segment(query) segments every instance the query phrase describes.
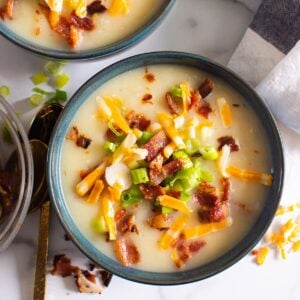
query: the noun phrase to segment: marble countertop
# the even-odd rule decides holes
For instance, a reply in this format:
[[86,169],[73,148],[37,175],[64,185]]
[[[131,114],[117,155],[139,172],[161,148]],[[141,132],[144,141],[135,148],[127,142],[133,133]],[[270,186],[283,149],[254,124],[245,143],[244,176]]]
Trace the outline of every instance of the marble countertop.
[[[226,64],[242,37],[261,1],[261,0],[178,0],[174,8],[160,27],[140,44],[118,55],[101,61],[66,65],[66,71],[73,75],[68,90],[70,95],[85,81],[92,75],[111,63],[126,57],[139,53],[157,50],[176,50],[190,52],[206,56],[221,63]],[[95,299],[99,297],[104,300],[116,299],[131,300],[137,299],[150,300],[156,299],[167,300],[175,299],[188,300],[201,299],[206,300],[223,298],[232,300],[251,299],[285,299],[296,300],[300,299],[300,279],[299,275],[300,261],[299,255],[293,254],[284,262],[280,261],[275,257],[270,256],[267,264],[263,267],[259,267],[253,263],[253,257],[247,256],[229,269],[209,279],[196,283],[181,286],[165,287],[151,286],[133,283],[114,276],[109,288],[104,291],[102,295],[84,295],[77,292],[72,278],[64,278],[47,275],[47,299]],[[28,216],[20,232],[14,242],[5,252],[0,254],[0,299],[16,300],[20,299],[25,300],[32,298],[39,213],[35,213]],[[32,86],[30,76],[43,67],[44,61],[16,47],[0,37],[0,85],[7,84],[13,88],[9,98],[16,110],[22,112],[22,120],[26,127],[36,111],[29,106],[26,99],[31,92]],[[86,265],[88,261],[73,245],[71,241],[65,241],[64,233],[55,214],[52,212],[50,228],[49,266],[54,255],[64,253],[73,259],[76,264]],[[285,145],[292,157],[287,163],[286,185],[295,180],[300,161],[300,137],[280,124]],[[283,198],[295,201],[300,199],[300,193],[296,185],[291,189],[285,188]]]

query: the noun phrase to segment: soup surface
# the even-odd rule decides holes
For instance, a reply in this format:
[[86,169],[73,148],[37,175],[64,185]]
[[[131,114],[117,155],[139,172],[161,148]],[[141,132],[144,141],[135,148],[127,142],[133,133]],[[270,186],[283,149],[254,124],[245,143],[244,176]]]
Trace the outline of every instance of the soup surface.
[[[62,50],[67,50],[71,47],[79,51],[101,47],[114,43],[132,34],[147,22],[160,8],[163,4],[165,0],[125,0],[128,5],[128,10],[126,13],[118,12],[112,15],[110,11],[114,0],[105,0],[100,3],[108,9],[103,11],[99,9],[99,12],[87,15],[88,22],[80,22],[87,25],[79,25],[78,18],[72,22],[74,31],[72,36],[69,32],[71,26],[61,19],[59,23],[51,28],[47,10],[41,8],[39,1],[33,0],[27,0],[25,1],[17,1],[14,6],[12,20],[4,16],[4,22],[11,30],[25,39],[37,44],[47,47]],[[65,18],[70,21],[71,11],[68,6],[63,12]],[[0,8],[4,6],[7,0],[0,0]],[[88,4],[101,1],[96,1],[87,0]],[[61,30],[62,27],[68,28],[68,30]],[[0,23],[1,21],[1,10],[0,12]],[[74,41],[71,40],[75,34]],[[45,4],[42,0],[40,3]],[[63,2],[68,4],[68,1]]]
[[[80,108],[71,122],[70,131],[63,144],[61,163],[62,184],[65,200],[72,218],[84,236],[106,255],[126,265],[133,261],[133,267],[149,271],[167,272],[185,268],[193,268],[216,259],[230,249],[244,237],[256,220],[262,208],[271,180],[271,175],[263,174],[270,172],[269,151],[263,129],[254,113],[243,100],[239,94],[221,80],[193,68],[174,65],[158,65],[133,70],[120,75],[99,87]],[[107,131],[112,125],[117,134],[114,138],[124,138],[124,132],[116,127],[119,121],[107,115],[107,103],[114,103],[121,109],[121,114],[127,115],[127,120],[132,127],[139,127],[132,120],[132,112],[142,115],[152,123],[147,125],[147,131],[155,135],[162,130],[168,137],[168,146],[174,146],[169,155],[165,145],[152,161],[162,154],[164,166],[179,158],[181,163],[176,169],[172,168],[165,180],[158,184],[164,191],[151,198],[145,191],[145,186],[152,188],[157,179],[155,174],[151,176],[151,163],[145,161],[149,158],[149,136],[144,140],[139,137],[137,149],[148,149],[148,153],[144,160],[135,156],[124,159],[127,153],[110,148],[115,153],[111,155],[107,142],[104,150],[104,144],[108,137]],[[111,238],[108,219],[103,218],[108,234],[98,232],[93,223],[103,212],[105,193],[91,201],[87,193],[83,196],[78,196],[78,183],[84,181],[84,170],[92,170],[106,158],[114,157],[116,168],[106,169],[101,179],[105,186],[115,190],[109,194],[115,224],[123,217],[124,209],[135,217],[130,222],[126,221],[122,226],[117,225],[117,239],[129,238],[139,256],[124,261],[116,249],[116,241],[106,241],[107,237]],[[130,197],[124,198],[124,189],[131,189],[134,180],[142,184],[137,184],[140,191],[144,189],[138,200],[132,205]],[[139,171],[136,178],[124,168],[124,163],[131,168],[147,170],[148,176]],[[196,165],[200,166],[202,177],[197,179],[192,183],[193,177],[199,169]],[[167,91],[174,101],[168,104],[166,100]],[[87,139],[88,143],[78,142],[78,135]],[[172,103],[181,109],[176,116]],[[123,238],[123,225],[133,232],[126,232]],[[187,105],[187,112],[183,112],[184,100]],[[171,126],[176,133],[175,138],[170,130]],[[164,219],[152,219],[156,216],[164,216]],[[200,85],[200,93],[204,99],[200,100],[198,89]],[[117,191],[118,187],[122,193],[121,199]],[[140,137],[139,132],[129,133]],[[185,146],[178,145],[183,139]],[[167,193],[170,197],[160,196]],[[192,140],[195,146],[188,143]],[[120,141],[112,144],[124,143]]]

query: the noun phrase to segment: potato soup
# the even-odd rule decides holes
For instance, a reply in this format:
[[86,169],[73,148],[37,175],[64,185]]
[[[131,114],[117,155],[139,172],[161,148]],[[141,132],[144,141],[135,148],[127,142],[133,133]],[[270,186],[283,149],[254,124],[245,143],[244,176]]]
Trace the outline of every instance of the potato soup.
[[148,271],[167,272],[195,268],[216,259],[235,246],[248,232],[256,220],[264,204],[268,189],[272,182],[268,147],[264,131],[256,115],[236,91],[219,79],[190,67],[175,65],[155,65],[126,72],[105,83],[85,101],[74,117],[63,145],[61,160],[61,177],[64,196],[70,213],[75,223],[84,236],[103,253],[124,265]]
[[71,0],[48,1],[25,0],[16,1],[14,0],[0,0],[0,21],[3,20],[9,29],[13,31],[17,34],[33,43],[47,47],[60,50],[67,50],[71,48],[78,50],[92,49],[106,46],[127,37],[132,34],[149,21],[160,8],[164,4],[164,0],[145,0],[141,1],[137,0],[89,0],[85,1]]

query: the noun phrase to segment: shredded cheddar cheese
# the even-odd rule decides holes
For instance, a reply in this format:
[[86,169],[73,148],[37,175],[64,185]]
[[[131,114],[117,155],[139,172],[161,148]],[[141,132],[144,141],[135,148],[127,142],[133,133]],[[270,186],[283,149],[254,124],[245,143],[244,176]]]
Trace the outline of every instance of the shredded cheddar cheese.
[[185,82],[182,82],[180,85],[180,87],[182,91],[182,95],[183,109],[183,113],[181,114],[185,115],[187,112],[187,110],[189,103],[191,95],[191,93],[189,83]]
[[266,259],[269,252],[269,248],[265,246],[266,247],[263,247],[257,250],[253,251],[253,253],[256,257],[256,263],[259,265],[263,265]]
[[121,15],[125,15],[129,13],[129,5],[127,0],[113,0],[110,9],[109,7],[109,11],[110,15],[115,16]]
[[225,128],[229,128],[231,126],[232,122],[232,114],[231,109],[229,104],[226,100],[225,98],[218,98],[217,101],[218,106],[219,110],[219,111],[223,125]]
[[240,179],[247,180],[260,183],[267,186],[271,186],[272,184],[273,179],[272,175],[263,173],[250,171],[241,169],[237,167],[233,166],[229,166],[226,170],[227,173],[232,176],[236,177]]
[[102,180],[98,179],[99,180],[96,180],[91,192],[88,197],[86,202],[92,204],[97,202],[99,199],[102,192],[104,188],[104,182]]
[[203,236],[213,232],[219,231],[229,227],[232,223],[231,219],[226,219],[223,221],[214,223],[202,224],[192,227],[184,229],[183,232],[184,235],[186,239],[190,239],[190,238]]
[[186,205],[186,203],[181,200],[178,199],[167,195],[162,195],[157,198],[157,201],[162,205],[176,210],[180,211],[184,213],[189,213],[193,211]]
[[170,248],[172,243],[179,235],[182,230],[186,224],[189,218],[190,217],[186,214],[181,214],[171,225],[169,229],[163,235],[158,242],[159,249],[166,250]]

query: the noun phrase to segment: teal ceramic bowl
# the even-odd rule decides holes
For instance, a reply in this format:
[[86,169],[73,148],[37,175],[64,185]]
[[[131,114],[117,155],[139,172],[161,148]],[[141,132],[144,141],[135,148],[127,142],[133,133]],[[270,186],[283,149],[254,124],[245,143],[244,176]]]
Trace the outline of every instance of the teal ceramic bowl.
[[8,28],[0,18],[0,34],[14,44],[32,53],[47,59],[70,61],[93,60],[98,59],[115,54],[132,46],[144,39],[160,24],[167,15],[171,9],[176,0],[165,0],[161,6],[161,7],[153,17],[133,33],[118,41],[103,47],[96,48],[88,50],[77,51],[75,50],[70,51],[64,50],[59,50],[39,45],[28,40],[17,34]]
[[[114,274],[133,281],[151,284],[166,285],[182,284],[204,279],[220,272],[237,262],[251,250],[263,236],[272,221],[278,205],[282,191],[284,168],[282,145],[278,131],[271,114],[261,99],[252,88],[236,75],[227,69],[205,58],[191,54],[172,52],[157,52],[144,54],[128,58],[112,65],[97,74],[86,82],[76,93],[67,105],[56,126],[49,147],[48,165],[47,174],[50,194],[55,209],[64,228],[73,241],[83,253],[93,261]],[[159,64],[173,64],[191,66],[220,78],[231,86],[243,96],[248,105],[254,109],[265,131],[271,151],[269,152],[274,182],[267,195],[264,206],[255,224],[245,237],[230,250],[215,260],[202,266],[190,270],[180,271],[173,273],[158,273],[139,270],[128,267],[124,267],[119,263],[108,257],[95,248],[93,244],[86,239],[75,224],[64,200],[60,171],[60,163],[63,143],[70,126],[73,117],[80,107],[93,92],[100,86],[109,80],[122,73],[136,68]]]

